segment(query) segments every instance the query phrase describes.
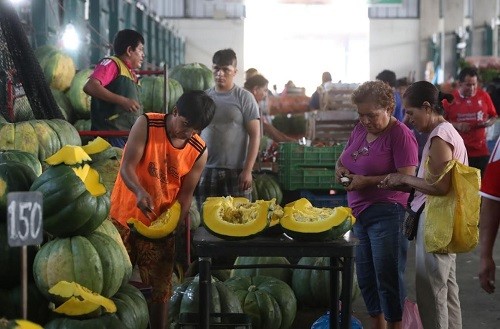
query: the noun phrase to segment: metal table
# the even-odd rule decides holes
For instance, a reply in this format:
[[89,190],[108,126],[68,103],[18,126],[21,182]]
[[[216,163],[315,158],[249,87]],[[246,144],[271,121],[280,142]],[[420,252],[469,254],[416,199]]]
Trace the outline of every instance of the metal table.
[[[342,274],[342,292],[341,296],[342,310],[341,318],[342,322],[341,329],[349,329],[351,325],[351,316],[352,308],[351,301],[354,267],[355,246],[359,243],[355,238],[346,237],[330,241],[314,242],[295,241],[284,234],[277,236],[259,236],[253,239],[232,241],[224,240],[216,237],[201,227],[196,230],[193,239],[193,244],[199,259],[199,267],[200,301],[199,306],[200,328],[209,329],[209,312],[211,281],[211,258],[223,256],[251,256],[314,257],[330,257],[330,267],[326,268],[330,271],[330,298],[331,302],[330,309],[330,328],[339,329],[338,313],[339,309],[337,300],[339,299],[338,272]],[[301,268],[298,264],[290,267]],[[225,268],[235,268],[235,266],[225,266]],[[309,267],[314,268],[325,269],[325,267]],[[274,267],[283,267],[277,265]]]

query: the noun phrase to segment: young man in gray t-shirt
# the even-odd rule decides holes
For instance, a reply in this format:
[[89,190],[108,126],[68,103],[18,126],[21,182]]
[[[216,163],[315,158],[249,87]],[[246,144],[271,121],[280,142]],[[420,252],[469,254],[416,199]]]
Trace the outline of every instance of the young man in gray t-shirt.
[[200,208],[207,197],[214,196],[242,196],[251,200],[252,182],[252,170],[257,157],[260,141],[260,128],[258,104],[252,94],[246,90],[234,84],[234,78],[237,72],[237,60],[235,52],[231,49],[224,49],[216,52],[213,57],[213,72],[216,85],[206,93],[214,99],[216,106],[215,116],[209,125],[202,131],[201,136],[206,142],[208,153],[208,160],[195,193]]

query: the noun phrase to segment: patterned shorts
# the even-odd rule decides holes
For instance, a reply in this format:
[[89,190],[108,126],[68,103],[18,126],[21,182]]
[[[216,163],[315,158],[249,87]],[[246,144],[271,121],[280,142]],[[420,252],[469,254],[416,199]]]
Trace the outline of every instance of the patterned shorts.
[[196,198],[200,208],[207,197],[218,197],[222,196],[245,197],[251,200],[252,196],[251,197],[252,189],[242,191],[239,188],[239,176],[242,170],[215,168],[205,168],[202,174],[198,185],[195,191]]
[[155,241],[146,240],[131,232],[129,228],[122,225],[118,221],[111,219],[120,234],[131,260],[133,266],[136,265],[139,269],[141,278],[143,283],[152,287],[152,302],[162,303],[168,301],[171,295],[172,289],[172,277],[175,260],[175,237],[171,237]]

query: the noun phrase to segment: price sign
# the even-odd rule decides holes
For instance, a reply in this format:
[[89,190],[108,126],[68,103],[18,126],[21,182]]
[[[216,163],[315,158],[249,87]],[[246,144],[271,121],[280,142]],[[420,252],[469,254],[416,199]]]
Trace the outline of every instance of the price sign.
[[33,245],[41,244],[43,240],[43,230],[42,217],[43,211],[42,207],[43,203],[43,195],[39,192],[10,192],[7,196],[7,213],[8,243],[11,247]]

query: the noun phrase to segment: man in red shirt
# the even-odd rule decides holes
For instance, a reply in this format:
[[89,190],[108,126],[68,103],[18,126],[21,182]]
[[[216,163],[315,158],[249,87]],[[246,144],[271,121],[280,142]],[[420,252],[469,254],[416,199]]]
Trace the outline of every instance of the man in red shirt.
[[445,117],[457,130],[464,140],[469,159],[469,165],[479,169],[483,172],[489,158],[489,152],[486,139],[486,127],[493,125],[497,119],[497,114],[491,98],[488,93],[478,87],[478,74],[476,69],[471,67],[466,67],[460,72],[459,77],[458,89],[453,91],[454,101],[451,103],[444,102]]

